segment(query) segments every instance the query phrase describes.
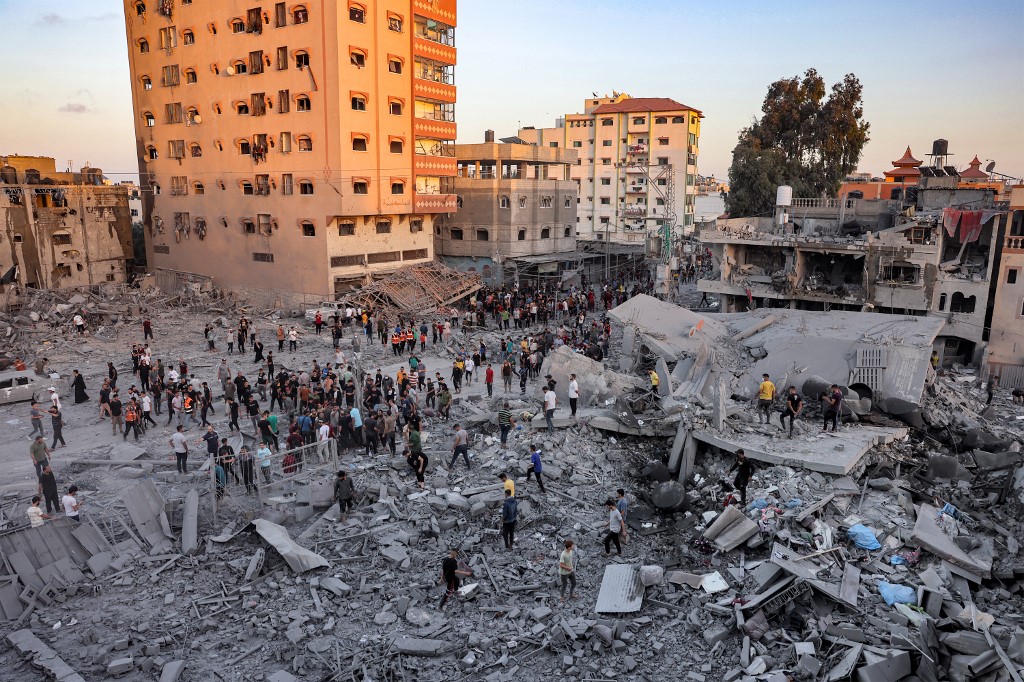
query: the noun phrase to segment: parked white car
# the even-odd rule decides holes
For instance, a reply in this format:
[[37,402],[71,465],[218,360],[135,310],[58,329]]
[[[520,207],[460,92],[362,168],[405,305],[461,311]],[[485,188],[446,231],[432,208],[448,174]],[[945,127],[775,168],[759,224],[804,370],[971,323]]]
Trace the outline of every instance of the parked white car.
[[4,404],[35,400],[41,402],[49,399],[48,387],[57,385],[53,378],[40,376],[29,370],[20,371],[16,370],[0,371],[0,404]]

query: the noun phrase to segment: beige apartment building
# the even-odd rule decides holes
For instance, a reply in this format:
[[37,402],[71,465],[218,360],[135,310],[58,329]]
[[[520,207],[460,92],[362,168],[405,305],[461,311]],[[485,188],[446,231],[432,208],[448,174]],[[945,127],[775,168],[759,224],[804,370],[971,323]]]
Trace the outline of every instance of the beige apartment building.
[[595,97],[584,102],[584,113],[567,115],[557,120],[554,128],[522,128],[518,134],[523,140],[541,146],[574,149],[580,155],[570,175],[578,183],[580,200],[577,220],[577,236],[582,240],[602,240],[608,237],[613,242],[642,245],[651,237],[662,237],[670,227],[675,238],[693,231],[697,181],[701,112],[669,98],[633,98],[625,94],[614,93],[612,97]]
[[1016,185],[1010,188],[1005,234],[1001,246],[998,277],[990,303],[991,313],[991,327],[987,361],[989,371],[998,374],[1004,387],[1024,388],[1024,185]]
[[434,216],[455,210],[453,141],[456,137],[454,84],[456,0],[313,0],[303,2],[124,0],[149,268],[212,276],[216,284],[244,293],[273,291],[280,297],[334,297],[403,266],[432,260]]
[[455,146],[458,170],[454,186],[457,197],[458,211],[435,224],[435,250],[449,266],[462,270],[479,272],[485,282],[503,283],[506,266],[514,271],[536,269],[558,275],[559,254],[574,252],[576,248],[577,184],[570,178],[570,169],[577,159],[577,152],[571,149],[543,147],[525,143],[494,143],[493,131],[487,131],[485,144],[460,144]]
[[28,288],[55,289],[88,286],[108,282],[122,283],[127,280],[133,255],[132,228],[129,204],[129,191],[127,187],[106,185],[101,169],[85,167],[79,172],[58,172],[53,157],[9,155],[0,157],[0,273],[6,273],[17,265],[17,283]]

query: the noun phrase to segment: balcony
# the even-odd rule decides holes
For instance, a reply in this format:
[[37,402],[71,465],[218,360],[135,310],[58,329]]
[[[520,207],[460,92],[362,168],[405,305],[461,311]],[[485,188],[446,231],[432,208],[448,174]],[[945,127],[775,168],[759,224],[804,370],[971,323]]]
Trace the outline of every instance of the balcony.
[[626,174],[641,174],[645,173],[644,165],[636,164],[631,164],[626,167]]
[[621,215],[628,217],[646,217],[647,213],[647,209],[646,205],[631,204],[627,204],[621,207]]
[[413,160],[414,172],[418,175],[452,177],[457,175],[457,161],[454,157],[437,155],[423,154],[415,154]]
[[422,137],[446,140],[456,140],[457,127],[454,121],[454,112],[446,112],[442,111],[433,113],[420,112],[415,115],[413,132],[416,137]]
[[1017,235],[1015,236],[1007,236],[1006,238],[1004,247],[1006,251],[1024,252],[1024,236]]
[[636,144],[628,146],[628,154],[633,155],[643,155],[647,153],[648,149],[647,144]]
[[413,94],[417,99],[435,100],[448,103],[455,103],[456,99],[456,87],[447,83],[424,79],[419,77],[418,74],[414,74],[413,83]]
[[648,186],[645,184],[632,184],[627,187],[626,192],[628,194],[646,194],[648,190]]
[[455,194],[426,194],[416,193],[413,198],[413,208],[415,212],[424,213],[443,213],[456,211],[457,207],[457,198]]

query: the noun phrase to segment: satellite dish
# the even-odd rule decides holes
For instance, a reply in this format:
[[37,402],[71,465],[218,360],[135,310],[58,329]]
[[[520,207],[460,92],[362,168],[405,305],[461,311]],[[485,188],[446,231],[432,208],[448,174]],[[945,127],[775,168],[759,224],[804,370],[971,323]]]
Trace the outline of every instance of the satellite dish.
[[201,119],[200,115],[196,114],[198,115],[194,115],[192,119],[194,123],[198,123],[197,124],[202,122]]
[[225,70],[228,75],[230,76],[235,75],[235,67],[228,65]]
[[987,173],[991,173],[994,169],[996,164],[995,161],[991,161],[986,165],[985,169]]

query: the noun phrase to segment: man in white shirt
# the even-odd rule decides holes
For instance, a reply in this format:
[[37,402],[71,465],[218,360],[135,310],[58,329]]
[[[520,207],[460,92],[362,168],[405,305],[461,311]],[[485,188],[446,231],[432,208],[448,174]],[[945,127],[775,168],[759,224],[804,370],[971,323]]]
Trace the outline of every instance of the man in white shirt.
[[60,400],[55,388],[50,386],[49,390],[49,394],[52,406],[60,410],[61,406]]
[[172,368],[167,372],[168,383],[172,384],[176,384],[179,380],[180,377],[178,371]]
[[557,399],[554,389],[554,381],[548,383],[548,387],[544,395],[545,421],[546,421],[548,433],[553,434],[554,432],[552,419],[555,411]]
[[467,356],[465,362],[464,372],[465,374],[467,384],[471,384],[473,372],[475,368],[475,364],[472,358]]
[[84,334],[85,328],[85,322],[83,316],[79,314],[75,314],[73,318],[73,323],[77,330],[80,335]]
[[53,517],[43,512],[40,506],[41,498],[37,495],[32,498],[32,502],[26,511],[30,523],[30,527],[38,527],[44,525],[44,519],[52,519]]
[[330,425],[324,422],[319,428],[317,432],[318,454],[321,462],[325,462],[328,457],[328,442],[330,439]]
[[67,517],[77,522],[81,521],[79,514],[80,503],[75,496],[78,490],[77,486],[73,485],[68,489],[68,493],[62,497],[62,506]]
[[568,389],[568,395],[571,411],[571,415],[574,420],[576,417],[577,407],[579,395],[579,386],[575,374],[571,374]]

